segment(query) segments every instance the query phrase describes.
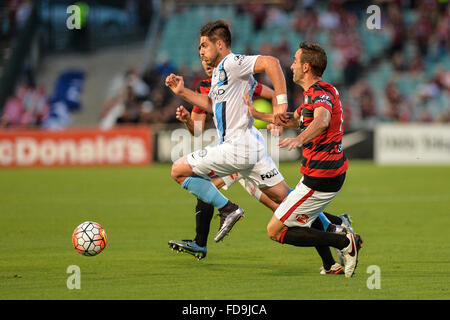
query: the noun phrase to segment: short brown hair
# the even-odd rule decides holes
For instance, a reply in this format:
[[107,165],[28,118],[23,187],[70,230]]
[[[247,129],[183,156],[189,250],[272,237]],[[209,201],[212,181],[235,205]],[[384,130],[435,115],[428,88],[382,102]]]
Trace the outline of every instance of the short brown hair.
[[223,41],[227,47],[231,47],[231,36],[230,25],[226,21],[222,20],[218,20],[214,22],[210,22],[203,26],[200,31],[200,36],[204,36],[208,37],[210,41],[215,42],[219,39]]
[[316,76],[321,77],[326,68],[327,64],[327,56],[325,51],[320,45],[316,43],[303,42],[299,44],[299,49],[302,49],[301,59],[300,63],[308,63],[311,67],[312,73]]

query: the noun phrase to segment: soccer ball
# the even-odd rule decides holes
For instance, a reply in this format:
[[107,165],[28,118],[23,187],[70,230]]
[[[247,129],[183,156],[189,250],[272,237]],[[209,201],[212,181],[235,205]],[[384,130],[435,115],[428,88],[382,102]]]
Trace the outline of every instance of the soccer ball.
[[72,235],[72,242],[74,247],[76,251],[83,255],[88,256],[94,256],[102,252],[106,246],[107,242],[107,236],[105,231],[103,227],[99,224],[95,222],[90,221],[86,221],[76,227]]

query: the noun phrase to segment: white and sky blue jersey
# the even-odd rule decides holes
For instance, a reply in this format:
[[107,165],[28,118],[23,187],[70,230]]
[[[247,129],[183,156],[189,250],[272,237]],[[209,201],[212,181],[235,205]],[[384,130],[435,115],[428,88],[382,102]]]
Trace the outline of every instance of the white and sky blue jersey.
[[251,134],[255,136],[253,125],[254,120],[249,113],[243,97],[245,92],[250,92],[251,98],[257,85],[257,83],[253,76],[254,66],[258,56],[249,56],[230,53],[225,57],[213,71],[209,96],[212,101],[212,107],[214,115],[214,121],[218,131],[219,138],[221,143],[228,141],[230,142],[242,139],[242,134]]

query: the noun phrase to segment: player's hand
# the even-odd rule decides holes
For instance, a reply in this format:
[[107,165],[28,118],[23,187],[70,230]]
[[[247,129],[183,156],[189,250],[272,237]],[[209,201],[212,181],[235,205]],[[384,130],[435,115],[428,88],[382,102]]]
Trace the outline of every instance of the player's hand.
[[178,76],[173,73],[166,77],[165,84],[168,87],[177,95],[180,95],[182,92],[184,88],[184,80],[182,76]]
[[253,118],[257,118],[256,117],[258,113],[258,112],[252,104],[250,97],[250,93],[249,92],[245,93],[244,94],[244,100],[248,107],[248,110],[250,114]]
[[176,119],[184,123],[187,123],[190,119],[191,115],[190,115],[189,111],[188,111],[181,105],[177,108],[176,113]]
[[269,130],[271,132],[272,136],[277,137],[281,136],[283,132],[284,128],[281,126],[277,126],[273,124],[268,124],[267,126],[267,130]]
[[274,124],[278,126],[286,126],[293,117],[293,115],[292,113],[284,112],[286,113],[282,113],[274,114]]
[[286,138],[280,141],[279,143],[279,147],[281,148],[288,147],[288,151],[289,151],[295,148],[299,148],[302,147],[303,143],[302,139],[298,138],[300,137],[298,136],[294,138]]

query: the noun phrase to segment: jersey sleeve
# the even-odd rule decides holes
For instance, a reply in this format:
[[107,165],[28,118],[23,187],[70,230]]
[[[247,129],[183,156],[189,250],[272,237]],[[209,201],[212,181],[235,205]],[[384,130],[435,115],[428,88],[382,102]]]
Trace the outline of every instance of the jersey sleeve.
[[262,90],[262,85],[261,83],[257,83],[257,85],[254,91],[254,96],[261,96]]
[[201,114],[205,114],[208,113],[204,110],[203,110],[196,106],[193,106],[192,112],[195,113]]
[[320,107],[324,107],[325,108],[331,113],[332,113],[333,105],[333,97],[329,96],[331,95],[325,92],[321,92],[312,98],[312,102],[313,106],[312,105],[313,110],[316,108]]
[[237,77],[242,78],[248,77],[250,75],[254,73],[254,66],[259,55],[235,55],[231,57],[230,57],[229,61],[227,64],[230,71],[238,75],[237,76]]

